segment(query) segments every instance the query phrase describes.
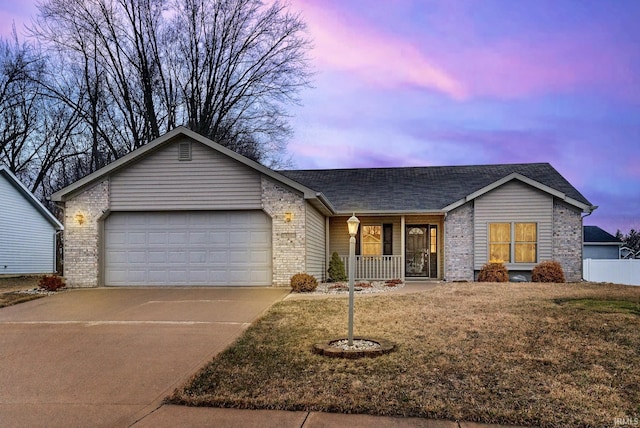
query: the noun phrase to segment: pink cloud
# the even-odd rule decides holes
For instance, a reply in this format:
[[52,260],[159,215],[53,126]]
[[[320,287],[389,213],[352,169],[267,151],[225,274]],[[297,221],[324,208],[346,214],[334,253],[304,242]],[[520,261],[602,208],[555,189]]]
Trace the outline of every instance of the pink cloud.
[[463,84],[430,58],[412,41],[391,35],[363,22],[357,17],[350,15],[344,10],[333,9],[327,4],[319,5],[309,0],[296,0],[296,8],[301,9],[314,44],[313,54],[316,64],[319,68],[348,72],[355,75],[362,81],[375,87],[390,88],[413,86],[438,91],[456,99],[464,99],[467,95],[467,90]]
[[[535,41],[515,40],[504,40],[494,44],[479,46],[457,52],[444,61],[459,79],[467,82],[471,95],[476,96],[488,95],[503,98],[516,98],[533,95],[568,92],[584,88],[602,90],[619,95],[624,94],[629,95],[628,88],[623,90],[622,86],[637,85],[638,80],[625,56],[611,47],[616,44],[606,43],[596,34],[565,34],[546,37]],[[637,91],[631,91],[637,95]]]

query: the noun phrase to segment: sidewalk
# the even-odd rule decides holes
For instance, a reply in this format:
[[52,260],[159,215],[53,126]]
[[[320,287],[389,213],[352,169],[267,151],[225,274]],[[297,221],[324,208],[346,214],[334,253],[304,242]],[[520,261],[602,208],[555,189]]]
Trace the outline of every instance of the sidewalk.
[[414,418],[380,417],[376,416],[298,411],[294,412],[270,410],[249,410],[214,408],[201,408],[170,405],[164,405],[131,426],[135,428],[171,428],[180,426],[189,427],[262,428],[332,428],[337,427],[366,428],[508,428],[503,425],[498,425]]

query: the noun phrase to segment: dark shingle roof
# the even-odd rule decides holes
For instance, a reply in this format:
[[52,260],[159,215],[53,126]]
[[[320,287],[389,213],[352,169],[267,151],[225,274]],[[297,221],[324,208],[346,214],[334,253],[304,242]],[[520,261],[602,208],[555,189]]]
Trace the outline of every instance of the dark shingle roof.
[[584,226],[584,242],[595,242],[600,243],[609,242],[623,244],[619,239],[597,226]]
[[592,204],[548,163],[532,163],[530,164],[507,164],[464,166],[381,168],[321,170],[294,170],[278,171],[283,175],[301,184],[324,194],[338,212],[360,211],[365,212],[377,211],[381,212],[398,211],[414,212],[437,211],[513,173],[517,173],[564,193],[568,196],[587,205]]

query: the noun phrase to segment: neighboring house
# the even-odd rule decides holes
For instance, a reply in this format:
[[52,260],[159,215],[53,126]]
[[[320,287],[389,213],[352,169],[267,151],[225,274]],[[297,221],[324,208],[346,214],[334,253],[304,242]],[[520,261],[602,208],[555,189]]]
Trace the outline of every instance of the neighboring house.
[[62,225],[5,166],[0,166],[0,275],[7,274],[33,274],[52,273],[56,271],[56,232],[63,229]]
[[623,246],[620,247],[620,258],[623,259],[633,259],[635,258],[640,259],[640,254],[636,254],[632,249],[623,245]]
[[583,233],[583,259],[617,259],[621,258],[621,249],[623,242],[619,239],[597,226],[584,226]]
[[68,286],[129,285],[227,285],[288,286],[291,275],[303,271],[325,280],[328,261],[334,251],[346,260],[348,252],[347,219],[353,212],[361,219],[356,274],[361,279],[413,278],[470,281],[489,260],[503,260],[511,272],[529,273],[538,261],[559,260],[569,281],[582,279],[582,214],[596,209],[548,163],[535,164],[296,171],[274,171],[239,155],[181,126],[51,196],[65,208],[65,275]]

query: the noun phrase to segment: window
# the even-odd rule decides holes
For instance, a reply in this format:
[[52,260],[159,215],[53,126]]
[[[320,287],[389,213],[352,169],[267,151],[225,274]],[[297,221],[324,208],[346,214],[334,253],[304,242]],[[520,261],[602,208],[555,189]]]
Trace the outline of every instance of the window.
[[518,263],[535,263],[537,260],[537,223],[489,223],[489,262]]
[[366,225],[362,227],[362,234],[361,238],[362,254],[366,256],[382,255],[382,225]]
[[491,223],[489,226],[489,262],[506,263],[510,263],[511,259],[510,255],[511,251],[511,223]]
[[515,263],[536,263],[537,247],[537,227],[536,223],[515,223]]

